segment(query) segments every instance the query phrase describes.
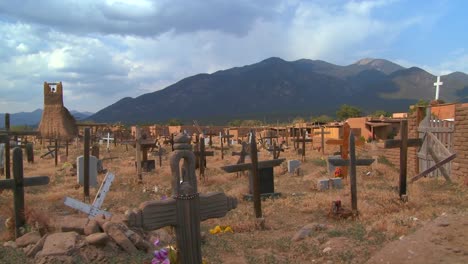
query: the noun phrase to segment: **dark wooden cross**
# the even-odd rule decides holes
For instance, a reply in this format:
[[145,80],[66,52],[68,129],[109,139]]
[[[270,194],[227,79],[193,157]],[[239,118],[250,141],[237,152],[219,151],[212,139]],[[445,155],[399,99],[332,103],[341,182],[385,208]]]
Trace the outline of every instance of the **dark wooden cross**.
[[284,152],[284,150],[282,146],[282,144],[279,146],[277,146],[276,142],[273,142],[272,146],[270,146],[267,150],[272,153],[274,159],[278,159],[280,155],[281,152]]
[[11,131],[10,128],[10,117],[9,113],[5,113],[5,130],[0,130],[0,143],[4,143],[5,145],[5,150],[4,148],[5,153],[4,158],[5,158],[4,162],[5,174],[6,179],[10,179],[11,174],[10,171],[10,137],[13,136],[38,136],[40,135],[39,131]]
[[408,139],[408,120],[400,120],[400,133],[401,139],[397,140],[393,139],[387,140],[384,143],[384,148],[388,149],[393,148],[400,148],[400,166],[399,187],[399,193],[400,199],[407,201],[407,155],[408,147],[418,147],[422,145],[423,140],[419,138]]
[[222,139],[222,140],[226,140],[228,145],[229,148],[231,144],[230,139],[230,138],[234,137],[234,135],[230,135],[230,131],[231,130],[227,129],[225,134],[223,135],[222,136],[220,132],[220,134]]
[[[179,263],[202,264],[200,222],[207,219],[224,217],[227,212],[237,207],[237,202],[236,198],[226,196],[224,193],[218,192],[203,194],[198,193],[197,186],[197,181],[195,173],[195,156],[191,150],[190,139],[187,135],[180,134],[175,137],[174,152],[172,152],[170,159],[170,165],[173,178],[172,183],[172,197],[164,200],[150,201],[145,202],[140,205],[138,210],[134,210],[127,214],[127,222],[129,227],[143,228],[145,230],[153,230],[168,226],[174,226],[176,231],[176,235]],[[181,160],[183,160],[182,169],[179,164]]]
[[321,147],[322,155],[324,155],[325,154],[324,149],[325,151],[325,147],[324,143],[325,145],[324,135],[326,134],[330,134],[330,132],[328,131],[324,131],[324,126],[320,126],[320,132],[314,132],[314,135],[321,135]]
[[350,168],[350,177],[351,197],[352,211],[355,216],[358,214],[357,201],[357,191],[356,166],[367,166],[371,165],[374,161],[374,159],[356,159],[355,146],[355,138],[353,132],[350,131],[348,144],[349,148],[349,159],[334,159],[330,160],[330,163],[335,166],[341,166],[346,167],[346,166]]
[[24,178],[23,171],[23,161],[22,152],[21,148],[16,147],[13,151],[13,175],[14,179],[0,180],[0,190],[9,189],[13,190],[14,201],[15,235],[17,238],[21,236],[21,232],[20,230],[25,224],[24,197],[24,187],[33,186],[45,185],[49,183],[49,176],[37,176]]
[[212,151],[206,151],[205,148],[205,141],[203,135],[200,135],[200,137],[199,141],[197,145],[198,146],[198,150],[193,152],[195,153],[196,159],[196,169],[198,166],[200,181],[202,178],[205,179],[205,175],[206,161],[206,157],[209,156],[214,156],[214,152]]
[[217,134],[211,131],[207,132],[209,133],[204,133],[205,136],[209,136],[209,146],[212,147],[212,136],[216,136]]
[[[313,142],[313,140],[311,138],[307,139],[306,136],[305,130],[301,129],[302,135],[302,139],[299,139],[299,135],[296,139],[293,139],[294,142],[299,145],[299,142],[302,142],[302,146],[301,157],[302,161],[305,161],[306,152],[305,148],[306,144],[306,142]],[[298,135],[300,134],[296,134]]]
[[[334,145],[340,145],[340,147],[341,151],[340,151],[342,159],[347,160],[349,155],[349,140],[351,129],[348,123],[343,124],[343,138],[341,139],[328,139],[325,144]],[[341,168],[343,176],[346,180],[348,173],[348,169],[346,166],[342,166]],[[354,146],[358,146],[363,145],[363,141],[357,141]]]
[[263,144],[262,144],[265,149],[267,149],[265,144],[267,139],[269,140],[269,146],[273,145],[273,139],[278,139],[278,134],[274,135],[272,131],[267,131],[270,133],[266,133],[266,136],[261,138]]
[[245,158],[248,154],[249,156],[249,145],[245,142],[243,141],[241,144],[241,151],[239,152],[232,151],[232,156],[239,156],[239,158],[236,164],[240,164],[245,163]]
[[237,172],[241,171],[250,170],[252,174],[253,182],[253,198],[255,215],[257,219],[263,218],[262,217],[260,188],[259,169],[268,168],[272,168],[281,164],[285,159],[277,159],[262,161],[258,161],[257,144],[255,137],[255,132],[251,131],[250,147],[250,151],[251,163],[244,163],[232,165],[221,167],[221,169],[227,172]]

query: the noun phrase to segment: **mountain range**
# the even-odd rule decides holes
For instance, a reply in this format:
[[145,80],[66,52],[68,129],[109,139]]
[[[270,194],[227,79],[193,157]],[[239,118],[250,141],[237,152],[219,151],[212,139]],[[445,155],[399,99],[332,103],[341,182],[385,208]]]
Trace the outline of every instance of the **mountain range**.
[[[25,125],[34,127],[38,125],[41,119],[43,110],[41,109],[37,109],[31,112],[24,112],[14,113],[10,114],[10,126],[18,126]],[[73,110],[69,112],[75,117],[75,119],[78,121],[84,120],[94,114],[90,112],[81,112]],[[4,113],[0,113],[0,127],[4,128],[4,123],[5,115]]]

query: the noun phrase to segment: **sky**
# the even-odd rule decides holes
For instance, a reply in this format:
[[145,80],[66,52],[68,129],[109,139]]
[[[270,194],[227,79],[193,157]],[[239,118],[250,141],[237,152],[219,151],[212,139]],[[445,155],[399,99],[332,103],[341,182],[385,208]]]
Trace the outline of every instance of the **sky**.
[[406,67],[417,66],[435,75],[459,71],[468,73],[468,21],[465,17],[468,9],[468,0],[384,0],[362,1],[326,0],[234,0],[55,0],[0,0],[0,112],[28,112],[43,107],[43,82],[62,82],[64,89],[64,104],[70,110],[95,112],[125,97],[134,97],[159,90],[184,78],[199,73],[212,73],[223,69],[255,63],[270,57],[279,57],[289,61],[305,58],[323,60],[340,65],[349,65],[363,58],[381,58],[390,60]]

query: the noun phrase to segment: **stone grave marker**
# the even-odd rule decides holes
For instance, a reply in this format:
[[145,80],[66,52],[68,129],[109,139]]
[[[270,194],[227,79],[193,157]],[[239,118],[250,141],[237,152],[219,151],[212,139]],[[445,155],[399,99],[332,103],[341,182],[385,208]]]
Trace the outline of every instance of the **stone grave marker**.
[[[191,150],[190,139],[187,135],[179,134],[174,140],[174,150],[170,158],[170,165],[173,178],[172,185],[172,197],[165,200],[148,201],[141,204],[138,210],[133,210],[127,213],[127,223],[130,228],[141,228],[145,230],[153,230],[168,226],[174,226],[175,228],[178,253],[178,260],[182,263],[202,264],[200,222],[207,219],[214,218],[219,218],[225,216],[227,212],[237,207],[237,200],[220,192],[204,194],[199,194],[197,186],[197,181],[195,173],[195,156]],[[183,159],[182,167],[180,167],[180,163]]]
[[332,189],[342,189],[343,187],[342,178],[332,178],[328,179],[319,179],[317,182],[317,189],[321,191],[323,190]]
[[[89,186],[94,187],[98,186],[97,185],[97,177],[98,171],[97,166],[98,160],[97,158],[93,156],[89,156]],[[76,161],[77,167],[77,181],[80,185],[84,185],[84,178],[85,164],[84,156],[79,156]]]
[[288,159],[287,164],[288,173],[295,174],[293,173],[297,173],[300,167],[301,162],[298,160],[289,160]]

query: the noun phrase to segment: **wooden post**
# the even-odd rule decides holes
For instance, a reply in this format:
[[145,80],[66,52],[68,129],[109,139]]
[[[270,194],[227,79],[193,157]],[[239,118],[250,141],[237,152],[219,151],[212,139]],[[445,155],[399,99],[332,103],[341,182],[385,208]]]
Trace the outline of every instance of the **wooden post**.
[[250,147],[251,153],[250,153],[252,164],[253,187],[253,198],[255,215],[257,219],[262,217],[261,203],[260,196],[260,179],[258,175],[258,157],[256,141],[255,132],[251,131],[252,135],[251,138]]
[[351,131],[349,139],[349,155],[350,161],[349,159],[350,165],[350,178],[351,198],[352,210],[354,215],[357,215],[358,211],[357,204],[357,184],[356,165],[355,144],[355,138],[353,133]]
[[401,143],[400,146],[400,166],[399,189],[399,195],[401,199],[406,200],[407,198],[407,160],[408,138],[408,122],[406,119],[401,121],[400,126]]
[[204,173],[206,166],[206,156],[214,156],[214,152],[212,151],[205,151],[205,141],[203,135],[200,135],[198,146],[199,149],[193,153],[196,155],[196,162],[198,162],[199,173],[200,181],[202,178],[205,179],[205,175]]
[[302,146],[302,161],[305,161],[306,149],[305,150],[306,140],[306,130],[303,130]]
[[55,147],[54,152],[55,158],[54,156],[55,160],[55,167],[57,167],[58,163],[58,140],[56,136],[54,145]]
[[223,143],[223,139],[222,132],[220,132],[220,136],[221,150],[221,159],[224,160],[224,154]]
[[90,166],[89,162],[90,154],[90,128],[85,128],[84,132],[84,158],[83,160],[84,164],[83,169],[84,167],[84,172],[83,176],[84,176],[83,182],[84,186],[84,202],[88,202],[90,198],[89,190]]
[[141,147],[140,142],[141,134],[140,136],[141,130],[140,132],[140,127],[137,126],[136,129],[136,141],[135,139],[136,145],[136,157],[137,169],[137,173],[138,181],[141,182],[142,182],[142,177],[141,158]]
[[69,151],[69,141],[67,138],[65,142],[66,152],[66,157],[68,157]]
[[[7,135],[7,139],[5,143],[5,160],[4,164],[5,168],[5,175],[6,179],[10,179],[10,139],[9,135]],[[10,115],[11,114],[7,113],[5,115],[5,129],[7,132],[8,133],[10,129]]]

